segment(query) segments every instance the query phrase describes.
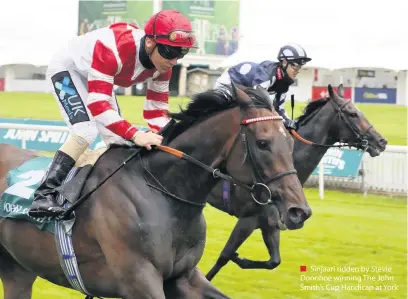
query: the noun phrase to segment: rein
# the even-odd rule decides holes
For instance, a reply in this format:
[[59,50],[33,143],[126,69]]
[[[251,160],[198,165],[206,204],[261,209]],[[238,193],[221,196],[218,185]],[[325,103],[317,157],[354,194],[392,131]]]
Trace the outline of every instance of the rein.
[[[263,183],[258,183],[254,178],[254,184],[250,186],[226,174],[222,173],[219,169],[215,169],[176,149],[166,146],[161,145],[153,147],[168,153],[181,159],[184,159],[212,173],[214,178],[221,178],[228,181],[245,188],[251,192],[252,197],[257,204],[264,205],[271,203],[272,193],[268,186]],[[185,203],[196,206],[203,207],[206,203],[197,203],[186,200],[179,197],[166,190],[164,187],[154,175],[147,169],[142,160],[140,154],[144,147],[139,147],[128,157],[112,172],[87,193],[83,195],[69,208],[59,216],[56,219],[67,219],[73,211],[79,207],[85,200],[110,178],[124,166],[134,158],[139,155],[140,159],[145,170],[153,177],[160,187],[148,183],[149,186],[166,194],[172,198]],[[269,116],[267,117],[262,117],[250,119],[245,119],[241,122],[241,126],[245,126],[252,123],[271,120],[282,120],[282,116]],[[261,202],[256,199],[253,193],[257,187],[261,187],[267,189],[269,196],[268,200],[265,202]],[[280,179],[286,175],[297,174],[296,170],[291,170],[279,174],[272,178],[269,182]],[[158,134],[164,135],[165,131],[169,130],[174,123],[172,119]],[[252,167],[254,168],[253,159],[251,158]],[[249,146],[245,143],[246,148],[249,149]],[[246,140],[244,131],[243,139]],[[239,139],[240,134],[238,134],[236,139]]]

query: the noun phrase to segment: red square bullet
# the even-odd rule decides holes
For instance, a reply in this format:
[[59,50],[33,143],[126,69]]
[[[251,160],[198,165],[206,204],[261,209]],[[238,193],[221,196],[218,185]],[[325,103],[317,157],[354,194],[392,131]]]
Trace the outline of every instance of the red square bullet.
[[306,272],[307,267],[305,265],[301,265],[303,266],[300,266],[300,272]]

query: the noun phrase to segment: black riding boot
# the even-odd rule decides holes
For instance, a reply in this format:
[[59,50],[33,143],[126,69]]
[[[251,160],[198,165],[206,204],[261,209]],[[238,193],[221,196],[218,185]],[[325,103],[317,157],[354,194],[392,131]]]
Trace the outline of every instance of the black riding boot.
[[65,211],[65,209],[59,205],[56,199],[58,193],[54,189],[60,186],[72,168],[75,164],[75,160],[65,153],[61,151],[57,151],[44,180],[34,194],[34,201],[27,215],[38,218],[47,216],[56,217]]

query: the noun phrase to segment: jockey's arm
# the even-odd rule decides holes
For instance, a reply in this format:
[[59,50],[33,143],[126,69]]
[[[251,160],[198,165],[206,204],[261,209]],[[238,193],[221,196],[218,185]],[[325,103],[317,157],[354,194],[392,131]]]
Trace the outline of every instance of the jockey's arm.
[[283,117],[285,122],[288,122],[286,121],[291,119],[290,118],[286,113],[285,106],[286,93],[281,94],[281,95],[279,100],[278,111],[277,111],[279,115]]
[[161,74],[157,77],[149,80],[147,84],[146,99],[143,114],[144,118],[148,124],[149,128],[153,131],[158,131],[164,127],[168,122],[169,120],[167,115],[169,107],[169,81],[171,77],[172,72],[171,69],[166,73]]
[[284,124],[287,129],[293,129],[296,131],[298,128],[298,126],[296,121],[291,119],[286,113],[285,106],[286,93],[282,93],[284,94],[281,94],[279,101],[278,111],[277,111],[279,115],[283,118]]
[[112,97],[113,91],[114,77],[118,72],[120,61],[117,60],[112,50],[102,43],[98,41],[95,46],[92,59],[91,69],[88,78],[88,94],[87,106],[96,121],[100,123],[109,130],[127,140],[131,140],[137,131],[128,121],[124,120],[112,106],[108,100]]

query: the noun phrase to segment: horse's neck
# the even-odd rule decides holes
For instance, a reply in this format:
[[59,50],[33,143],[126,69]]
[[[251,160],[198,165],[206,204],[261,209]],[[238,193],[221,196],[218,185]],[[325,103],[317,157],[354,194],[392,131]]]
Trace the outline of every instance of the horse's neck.
[[[306,125],[300,126],[298,131],[299,135],[306,139],[315,143],[330,145],[334,144],[336,140],[329,132],[330,127],[333,122],[334,117],[336,117],[335,112],[331,103],[327,103],[324,107],[322,107]],[[295,167],[298,172],[298,176],[301,184],[304,184],[318,164],[328,149],[327,147],[321,147],[308,145],[300,141],[295,138],[295,144],[293,156]]]
[[[239,113],[233,113],[233,111],[225,111],[205,121],[183,133],[168,145],[177,149],[193,157],[199,161],[216,169],[223,159],[223,154],[227,140],[232,139],[230,128],[239,126]],[[168,191],[181,198],[193,202],[200,203],[204,203],[208,194],[215,185],[217,181],[213,178],[213,174],[189,161],[179,159],[167,153],[158,153],[157,158],[153,157],[149,161],[149,167],[160,182]]]

